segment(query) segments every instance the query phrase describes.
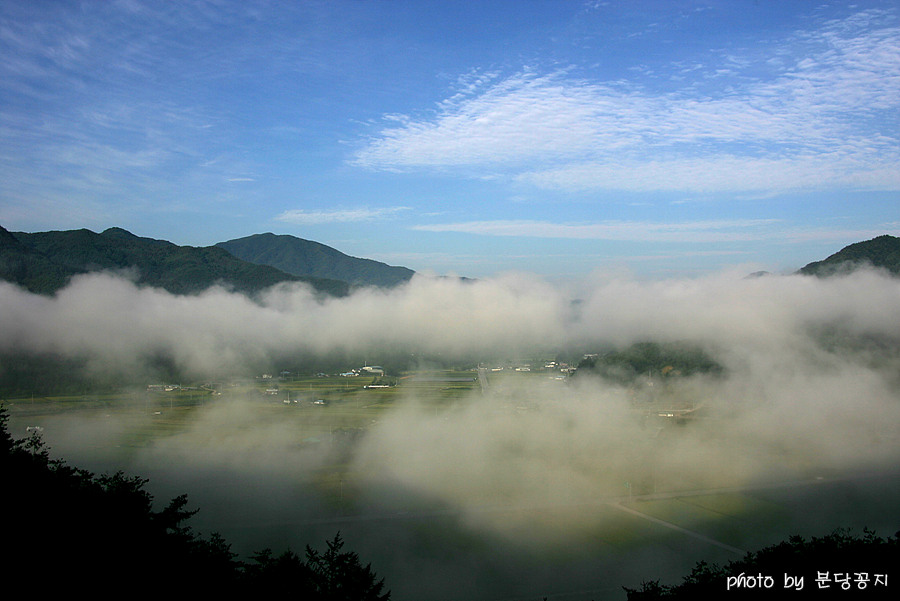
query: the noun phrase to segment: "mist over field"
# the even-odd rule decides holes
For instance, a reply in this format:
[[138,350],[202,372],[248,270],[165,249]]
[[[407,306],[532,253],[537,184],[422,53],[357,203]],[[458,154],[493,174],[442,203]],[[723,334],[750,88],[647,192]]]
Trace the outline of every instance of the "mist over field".
[[[342,352],[367,357],[371,365],[387,352],[476,363],[542,356],[552,358],[558,349],[621,348],[640,341],[691,343],[721,364],[722,372],[672,378],[654,389],[645,383],[629,386],[589,374],[565,381],[500,379],[443,407],[423,403],[411,388],[355,442],[329,440],[312,447],[297,446],[288,425],[271,416],[260,416],[246,399],[228,398],[198,408],[188,428],[140,451],[129,467],[199,499],[210,524],[229,519],[234,529],[217,528],[236,537],[253,523],[292,524],[304,535],[349,526],[327,512],[311,486],[320,470],[341,461],[352,476],[345,487],[359,501],[360,515],[452,519],[454,532],[479,533],[508,551],[528,554],[593,545],[617,527],[616,514],[596,509],[603,500],[667,490],[704,490],[893,470],[900,464],[900,281],[876,271],[862,270],[841,277],[773,276],[749,278],[732,271],[701,278],[649,282],[601,276],[564,288],[523,273],[476,281],[420,276],[393,290],[363,289],[345,298],[320,298],[301,285],[277,286],[253,299],[218,288],[196,296],[175,296],[110,273],[81,276],[51,299],[0,282],[0,352],[85,358],[88,371],[142,371],[153,357],[167,356],[183,373],[222,378],[277,358]],[[354,546],[380,560],[398,593],[406,586],[420,594],[439,563],[443,579],[467,563],[458,554],[423,566],[421,526],[384,524],[373,518],[348,537]],[[117,435],[117,421],[54,417],[54,448],[76,460],[81,447]],[[688,400],[703,407],[706,417],[678,427],[638,418],[634,404],[651,397],[660,403]],[[277,546],[248,535],[247,545]],[[597,568],[570,568],[583,575]]]

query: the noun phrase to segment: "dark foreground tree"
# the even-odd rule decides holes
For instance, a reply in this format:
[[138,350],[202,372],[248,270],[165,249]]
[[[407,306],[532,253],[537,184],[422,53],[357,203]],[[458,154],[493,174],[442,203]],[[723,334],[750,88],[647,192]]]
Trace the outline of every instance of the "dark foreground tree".
[[307,545],[305,561],[295,553],[289,550],[275,557],[269,548],[253,555],[254,564],[247,566],[247,583],[252,590],[273,593],[302,593],[302,598],[311,600],[346,601],[389,601],[390,591],[385,592],[383,579],[379,580],[370,565],[363,566],[357,553],[342,550],[344,543],[338,531],[333,540],[327,542],[327,551],[320,552]]
[[238,582],[241,564],[221,537],[201,538],[184,523],[196,512],[187,510],[187,496],[173,498],[161,511],[153,511],[153,498],[144,488],[148,480],[121,473],[98,476],[50,457],[47,449],[38,436],[16,440],[8,432],[6,411],[0,407],[0,460],[3,567],[6,584],[25,583],[39,591],[60,590],[110,591],[115,590],[168,590],[175,586],[182,588],[203,582],[208,587],[223,589]]
[[657,581],[644,582],[639,589],[626,589],[628,601],[669,600],[716,598],[748,598],[752,599],[775,598],[852,599],[895,599],[898,584],[895,580],[900,557],[900,532],[885,539],[866,529],[862,535],[853,535],[849,531],[839,529],[823,537],[813,537],[809,540],[794,535],[786,541],[749,553],[743,558],[723,566],[699,562],[688,576],[679,585],[662,585]]
[[96,596],[130,597],[134,594],[184,593],[225,594],[229,596],[261,589],[291,592],[295,598],[328,601],[389,601],[390,593],[382,593],[385,584],[354,553],[341,551],[343,544],[339,534],[328,545],[328,550],[322,555],[308,547],[306,562],[289,551],[275,558],[269,549],[255,555],[250,563],[239,561],[227,542],[215,533],[205,539],[185,524],[197,511],[187,509],[187,495],[176,496],[160,511],[153,510],[153,498],[144,488],[148,480],[119,473],[99,476],[52,458],[38,435],[16,440],[8,433],[8,412],[0,405],[0,565],[5,590],[22,589],[41,594],[83,592]]

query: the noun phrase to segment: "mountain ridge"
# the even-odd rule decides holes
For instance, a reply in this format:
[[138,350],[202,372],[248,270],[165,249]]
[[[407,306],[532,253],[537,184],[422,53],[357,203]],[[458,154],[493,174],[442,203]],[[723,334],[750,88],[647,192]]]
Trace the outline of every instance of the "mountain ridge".
[[895,276],[900,275],[900,238],[885,234],[869,240],[850,244],[823,260],[812,262],[797,271],[798,274],[824,277],[843,274],[862,267],[868,266],[883,269]]
[[72,276],[82,272],[55,263],[42,253],[30,248],[18,240],[11,232],[0,226],[0,278],[14,283],[27,290],[40,294],[49,294],[64,286]]
[[168,241],[139,237],[121,228],[110,228],[98,234],[88,229],[28,233],[8,231],[0,227],[0,278],[14,283],[32,292],[50,295],[65,286],[74,275],[105,270],[137,269],[137,284],[161,288],[175,294],[196,294],[214,285],[223,285],[238,292],[251,294],[282,282],[305,282],[320,293],[332,296],[344,296],[349,293],[349,284],[332,279],[298,276],[281,271],[273,267],[251,263],[235,257],[226,250],[215,246],[203,247],[180,246]]
[[[288,235],[256,234],[205,247],[179,246],[169,241],[138,236],[122,228],[112,227],[98,233],[85,229],[28,233],[11,232],[0,226],[0,278],[37,294],[52,294],[66,285],[73,276],[96,271],[135,269],[137,284],[158,287],[177,294],[194,294],[218,284],[242,293],[254,293],[281,282],[306,282],[318,292],[331,296],[345,296],[354,288],[364,286],[392,287],[406,282],[416,273],[408,268],[388,265],[374,260],[352,257],[326,245]],[[794,273],[824,277],[842,274],[866,266],[882,269],[895,276],[900,275],[900,238],[885,234],[866,241],[851,244],[823,260],[811,262]]]
[[218,243],[215,245],[227,250],[237,258],[261,265],[268,265],[297,276],[322,277],[344,281],[353,286],[367,286],[392,287],[409,281],[415,272],[405,267],[393,266],[370,259],[353,257],[321,243],[304,239],[289,235],[278,235],[268,232]]

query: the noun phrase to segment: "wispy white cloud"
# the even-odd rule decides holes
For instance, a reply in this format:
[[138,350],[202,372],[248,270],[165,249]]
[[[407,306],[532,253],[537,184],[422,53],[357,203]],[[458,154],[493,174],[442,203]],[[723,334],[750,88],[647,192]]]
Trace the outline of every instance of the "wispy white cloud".
[[577,190],[603,189],[641,192],[663,190],[701,192],[752,192],[791,191],[843,187],[877,190],[900,190],[900,152],[893,151],[869,158],[836,150],[832,153],[796,157],[715,155],[699,157],[673,157],[665,159],[598,160],[527,171],[515,176],[516,180],[550,189]]
[[351,209],[327,210],[315,210],[311,211],[299,209],[286,211],[277,216],[277,220],[289,223],[307,225],[329,223],[367,221],[386,218],[410,209],[410,207],[397,206],[393,207],[370,208],[364,207]]
[[239,39],[240,28],[234,27],[235,39],[224,47],[208,42],[209,31],[242,24],[249,9],[242,3],[197,2],[186,5],[163,5],[143,0],[131,0],[85,5],[63,4],[53,7],[24,3],[6,3],[0,10],[0,93],[0,135],[4,147],[0,154],[0,197],[20,205],[74,205],[67,213],[74,216],[85,203],[103,202],[107,220],[118,213],[115,204],[127,198],[134,207],[144,199],[155,208],[180,206],[184,197],[221,206],[236,182],[252,181],[234,174],[256,172],[255,157],[242,146],[244,131],[231,120],[237,112],[224,95],[211,99],[208,95],[217,80],[242,74],[242,65],[253,56],[267,55],[273,59],[258,62],[270,67],[282,54]]
[[895,167],[900,156],[897,114],[900,104],[900,30],[891,14],[869,11],[784,40],[778,51],[783,61],[761,79],[734,57],[727,58],[729,70],[742,75],[722,83],[713,93],[699,91],[698,81],[717,67],[681,73],[689,78],[677,92],[653,93],[627,82],[603,82],[571,77],[567,71],[543,74],[527,71],[499,80],[491,76],[467,85],[464,92],[441,103],[434,115],[424,118],[398,116],[354,156],[356,165],[372,169],[406,170],[440,168],[464,169],[477,175],[502,171],[508,176],[543,187],[570,189],[677,190],[708,191],[811,189],[834,186],[900,190],[900,178]]
[[[536,220],[494,220],[415,225],[411,228],[419,231],[464,233],[486,236],[598,240],[615,241],[681,243],[724,243],[764,241],[791,242],[865,240],[887,233],[900,234],[896,223],[886,223],[874,228],[815,228],[794,226],[777,219],[723,219],[678,222],[620,221],[607,221],[594,223],[558,223]],[[697,256],[707,251],[691,250],[686,255]],[[721,254],[726,251],[719,249],[711,252]]]
[[511,220],[479,221],[413,226],[415,230],[438,232],[458,232],[492,236],[511,236],[545,238],[553,238],[671,242],[714,242],[755,240],[765,236],[766,228],[778,222],[771,219],[756,219],[752,220],[718,220],[677,223],[609,221],[599,223],[575,224],[528,220]]

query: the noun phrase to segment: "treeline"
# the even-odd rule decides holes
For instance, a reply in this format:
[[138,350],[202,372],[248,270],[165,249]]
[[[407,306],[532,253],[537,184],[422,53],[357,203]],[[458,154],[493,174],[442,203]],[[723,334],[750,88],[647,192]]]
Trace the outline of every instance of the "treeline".
[[192,381],[193,376],[178,369],[173,358],[163,353],[147,353],[138,364],[128,370],[102,365],[85,356],[69,356],[56,353],[36,353],[6,352],[0,354],[0,399],[66,395],[107,394],[135,388],[143,388],[152,383],[162,383]]
[[627,385],[632,384],[638,377],[647,376],[656,378],[663,377],[689,376],[698,374],[721,375],[724,371],[723,367],[699,347],[685,343],[671,343],[639,342],[626,348],[584,357],[577,366],[576,377],[588,374],[598,375],[610,380]]
[[433,368],[456,368],[461,363],[455,358],[416,354],[394,349],[377,350],[367,354],[338,350],[319,353],[298,349],[291,352],[271,353],[267,357],[247,358],[238,371],[224,367],[217,373],[196,373],[181,369],[171,354],[163,352],[146,352],[126,369],[111,365],[105,365],[86,355],[72,356],[55,353],[0,352],[0,399],[66,395],[105,394],[145,387],[149,384],[224,381],[237,378],[251,378],[262,373],[278,374],[285,371],[295,376],[321,373],[336,374],[367,365],[377,364],[383,367],[386,375],[395,376],[423,365]]
[[8,431],[8,413],[0,406],[0,466],[3,563],[4,585],[10,590],[27,590],[32,593],[81,592],[104,595],[129,596],[135,593],[164,593],[244,594],[289,593],[294,598],[328,601],[389,601],[390,593],[368,564],[363,566],[357,554],[343,549],[343,541],[338,532],[322,552],[308,546],[302,556],[290,550],[277,554],[266,548],[254,554],[249,561],[240,560],[221,536],[214,534],[203,538],[186,523],[197,511],[188,510],[187,495],[176,496],[162,510],[153,510],[153,498],[145,489],[148,480],[123,474],[97,475],[52,458],[38,436],[15,440]]

